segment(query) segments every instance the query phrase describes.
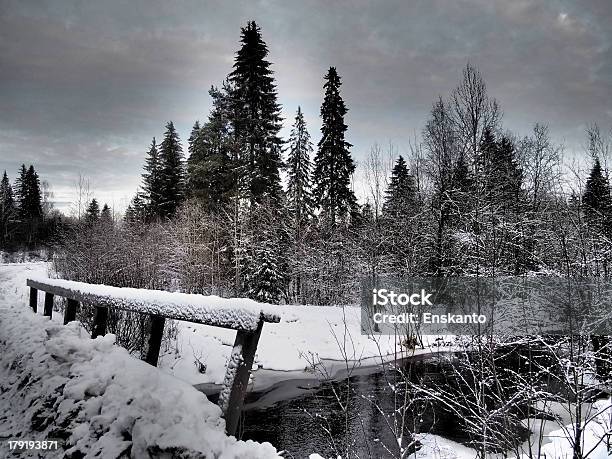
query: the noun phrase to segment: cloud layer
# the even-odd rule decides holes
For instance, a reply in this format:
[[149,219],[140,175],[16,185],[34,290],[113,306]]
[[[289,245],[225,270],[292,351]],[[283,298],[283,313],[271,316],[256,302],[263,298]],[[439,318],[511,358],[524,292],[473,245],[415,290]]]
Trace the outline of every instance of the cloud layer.
[[287,2],[283,1],[122,1],[88,2],[60,0],[23,2],[4,0],[0,2],[0,169],[7,169],[12,178],[22,162],[33,163],[42,177],[52,183],[58,201],[71,201],[74,183],[79,173],[89,176],[98,198],[122,208],[138,186],[144,152],[152,136],[162,136],[164,123],[172,118],[185,141],[195,119],[204,119],[210,107],[208,87],[220,83],[231,67],[241,28],[249,18],[258,21],[269,46],[287,126],[298,104],[303,108],[315,141],[318,137],[322,77],[329,65],[336,65],[344,80],[343,94],[349,108],[348,133],[356,160],[363,159],[372,144],[394,141],[402,152],[412,137],[421,130],[433,100],[454,88],[467,61],[478,66],[486,79],[490,93],[501,102],[506,127],[524,135],[535,121],[547,122],[556,141],[565,143],[570,150],[580,150],[584,142],[584,126],[595,121],[607,128],[612,127],[612,7],[607,0],[577,1],[429,0],[370,2],[360,0]]

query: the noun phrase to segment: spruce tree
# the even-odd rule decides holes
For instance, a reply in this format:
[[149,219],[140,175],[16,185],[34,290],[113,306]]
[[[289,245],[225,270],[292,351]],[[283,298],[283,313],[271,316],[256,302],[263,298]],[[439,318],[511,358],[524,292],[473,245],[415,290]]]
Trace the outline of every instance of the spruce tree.
[[[418,212],[418,201],[417,190],[414,176],[410,173],[404,158],[400,155],[392,170],[391,176],[383,205],[383,227],[379,229],[380,225],[366,224],[366,232],[361,239],[366,242],[365,253],[369,254],[372,280],[374,279],[381,254],[378,248],[381,244],[377,241],[384,241],[385,249],[385,255],[384,259],[388,268],[393,275],[401,276],[406,275],[408,260],[417,227],[411,220]],[[371,220],[375,219],[372,214]]]
[[468,193],[474,190],[474,180],[464,152],[460,152],[459,156],[453,170],[452,181],[454,190],[463,193]]
[[275,304],[279,303],[284,291],[283,289],[285,280],[282,270],[278,264],[278,248],[269,241],[261,241],[254,250],[254,254],[245,278],[245,283],[246,293],[248,297],[257,301]]
[[188,161],[195,157],[202,157],[205,153],[206,148],[205,147],[202,127],[200,125],[199,120],[196,120],[192,129],[190,136],[188,140],[188,152],[189,154]]
[[108,225],[113,223],[113,220],[111,210],[109,206],[105,203],[100,213],[100,221],[103,223]]
[[234,135],[239,145],[239,159],[245,166],[241,179],[241,186],[252,204],[268,201],[278,204],[282,193],[279,171],[282,165],[281,152],[282,141],[279,136],[281,125],[280,107],[277,101],[277,94],[270,62],[266,58],[268,54],[268,48],[262,38],[260,29],[253,20],[241,29],[241,47],[236,54],[233,70],[229,75],[230,99],[232,103],[232,120]]
[[278,210],[273,203],[258,205],[258,210],[249,217],[249,231],[246,237],[247,247],[247,259],[244,269],[244,282],[243,291],[249,297],[261,301],[273,303],[278,303],[285,292],[287,281],[288,263],[287,234],[282,225],[278,225]]
[[404,158],[400,155],[393,168],[388,189],[386,191],[385,200],[383,206],[383,214],[385,217],[397,220],[406,218],[415,213],[417,209],[417,194],[414,176],[410,174]]
[[350,213],[356,209],[356,198],[350,186],[352,174],[355,170],[355,165],[349,151],[351,144],[345,140],[345,133],[347,129],[344,119],[347,109],[340,93],[341,80],[334,67],[331,67],[325,77],[325,95],[321,108],[322,128],[321,126],[322,137],[318,144],[318,150],[315,159],[314,182],[314,194],[316,205],[322,212],[324,218],[332,225],[346,218]]
[[200,125],[199,120],[196,120],[192,128],[192,130],[188,139],[188,150],[186,184],[186,190],[187,194],[193,194],[191,189],[192,183],[190,175],[189,166],[196,158],[203,156],[204,152],[202,137],[202,129]]
[[155,136],[153,139],[146,158],[144,168],[145,171],[142,176],[143,182],[143,191],[147,201],[148,213],[152,216],[158,216],[160,211],[162,200],[162,181],[161,162],[159,152],[157,148]]
[[37,173],[32,165],[30,165],[26,172],[24,180],[26,186],[23,186],[24,194],[20,203],[22,215],[29,220],[40,219],[42,216],[42,197],[40,187],[40,181]]
[[502,208],[507,210],[516,208],[523,179],[523,173],[518,163],[515,145],[510,137],[504,135],[498,140],[491,129],[485,127],[479,148],[479,156],[477,166],[479,177],[480,188],[487,203],[493,204],[496,209]]
[[287,167],[288,183],[286,197],[288,220],[288,237],[291,249],[296,255],[290,258],[289,268],[291,272],[292,301],[301,301],[303,279],[304,275],[301,257],[308,249],[305,239],[306,228],[310,219],[313,215],[313,208],[311,170],[311,156],[313,149],[302,110],[298,107],[294,123],[290,134]]
[[17,214],[19,222],[19,228],[20,238],[28,244],[34,243],[36,239],[40,222],[41,222],[43,214],[42,207],[42,197],[40,187],[40,181],[37,173],[31,164],[27,169],[25,165],[22,165],[15,185]]
[[515,145],[509,137],[504,134],[497,144],[495,161],[491,169],[491,176],[490,178],[495,195],[495,199],[507,210],[516,210],[519,204],[520,192],[523,180],[523,173],[521,168],[518,163]]
[[7,174],[5,170],[0,185],[0,240],[6,242],[9,238],[11,226],[11,222],[15,217],[15,206],[13,190]]
[[596,157],[589,176],[587,180],[582,200],[585,216],[588,224],[595,229],[606,233],[610,232],[612,201],[610,195],[610,187],[608,179],[604,173],[600,163],[599,158]]
[[299,231],[311,216],[313,211],[312,193],[311,188],[311,163],[310,156],[313,150],[312,144],[301,109],[299,106],[289,140],[289,153],[287,162],[288,172],[287,199],[287,206],[292,218],[296,240],[299,237]]
[[28,169],[26,168],[25,164],[22,164],[15,182],[15,196],[16,204],[20,219],[25,217],[26,198],[28,193],[27,174]]
[[159,157],[160,161],[160,198],[158,216],[162,218],[171,218],[175,213],[185,196],[185,169],[183,152],[179,137],[173,123],[171,121],[166,124],[166,131],[163,142],[160,147]]
[[96,222],[100,219],[100,209],[97,201],[94,197],[88,206],[86,210],[85,216],[85,220],[87,224],[92,224]]
[[145,221],[147,212],[145,198],[144,200],[141,192],[137,192],[131,201],[126,210],[125,215],[125,221],[129,223],[141,223]]
[[213,107],[206,123],[196,131],[195,125],[190,140],[190,155],[188,159],[188,179],[190,195],[196,197],[204,206],[207,210],[217,212],[226,207],[235,191],[234,171],[231,159],[233,152],[232,148],[234,144],[230,129],[230,116],[228,108],[228,98],[226,92],[213,87],[210,91],[213,102]]

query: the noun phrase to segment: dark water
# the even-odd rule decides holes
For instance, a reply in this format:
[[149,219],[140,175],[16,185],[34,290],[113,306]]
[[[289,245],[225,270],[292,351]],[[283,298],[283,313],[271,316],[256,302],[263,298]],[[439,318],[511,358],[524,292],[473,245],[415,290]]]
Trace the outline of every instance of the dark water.
[[[382,368],[365,375],[356,375],[342,381],[324,382],[313,388],[305,388],[297,398],[293,387],[294,398],[262,406],[262,401],[280,395],[272,393],[254,393],[247,396],[241,435],[243,439],[271,442],[277,449],[286,451],[286,457],[303,458],[314,452],[326,457],[346,456],[347,448],[351,453],[351,457],[380,458],[401,456],[397,438],[401,435],[404,440],[402,446],[412,451],[419,446],[411,444],[413,433],[427,432],[470,446],[482,443],[483,438],[491,440],[486,449],[498,452],[510,450],[527,439],[529,434],[519,421],[525,417],[527,403],[515,391],[516,379],[506,376],[520,374],[525,379],[530,373],[524,366],[525,355],[544,364],[548,357],[544,354],[525,354],[525,350],[515,347],[511,349],[502,349],[496,357],[495,374],[484,372],[479,374],[473,369],[480,367],[473,353],[460,365],[458,358],[439,358],[405,362],[399,367]],[[498,415],[497,400],[492,391],[484,390],[482,397],[483,412],[488,413],[486,437],[482,437],[480,431],[470,432],[465,418],[472,415],[474,405],[467,407],[474,395],[473,387],[483,387],[480,382],[495,379],[492,390],[503,393],[506,400],[515,393],[519,396],[511,411]],[[415,386],[429,390],[444,390],[459,401],[451,411],[445,403],[437,402],[430,396],[415,392]],[[550,386],[544,381],[533,379],[531,384],[550,390]]]
[[[279,450],[285,450],[287,457],[302,458],[315,451],[325,457],[344,455],[347,444],[353,453],[363,457],[383,458],[400,455],[395,433],[403,432],[405,437],[410,441],[412,432],[430,432],[465,444],[470,440],[461,427],[461,420],[441,407],[419,400],[406,403],[403,394],[403,378],[394,371],[379,371],[372,374],[351,377],[348,382],[325,382],[317,389],[309,391],[298,398],[283,401],[264,409],[249,409],[245,411],[242,438],[270,442]],[[411,364],[409,378],[433,381],[441,377],[440,364],[435,362],[416,362]],[[395,424],[395,413],[405,405],[404,426]],[[251,402],[262,394],[251,394],[245,402]]]

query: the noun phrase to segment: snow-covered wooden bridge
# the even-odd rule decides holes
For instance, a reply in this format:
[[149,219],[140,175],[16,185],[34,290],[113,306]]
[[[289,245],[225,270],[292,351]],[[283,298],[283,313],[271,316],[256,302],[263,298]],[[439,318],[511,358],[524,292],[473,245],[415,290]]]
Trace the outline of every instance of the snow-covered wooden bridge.
[[51,317],[54,295],[68,299],[64,311],[64,325],[76,319],[76,313],[80,303],[96,308],[95,312],[92,339],[105,334],[109,308],[151,315],[151,330],[148,343],[148,350],[145,360],[156,367],[158,361],[165,320],[172,319],[237,330],[234,345],[227,368],[222,391],[219,398],[219,404],[224,414],[227,434],[233,435],[236,431],[259,339],[264,322],[278,323],[280,319],[277,307],[241,298],[228,299],[219,297],[144,289],[124,288],[57,279],[41,278],[29,278],[26,285],[30,287],[30,307],[37,313],[38,301],[38,291],[45,292],[43,315]]

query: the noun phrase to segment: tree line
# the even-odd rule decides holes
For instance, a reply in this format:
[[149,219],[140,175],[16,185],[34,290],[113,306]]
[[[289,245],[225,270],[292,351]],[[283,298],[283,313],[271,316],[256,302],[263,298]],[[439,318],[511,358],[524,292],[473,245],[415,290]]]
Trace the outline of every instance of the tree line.
[[[161,145],[153,138],[145,161],[142,190],[136,194],[126,212],[126,222],[150,224],[180,218],[180,213],[190,206],[197,206],[211,218],[222,219],[225,233],[219,246],[223,253],[217,267],[234,293],[276,303],[287,296],[289,266],[293,260],[288,255],[307,235],[303,230],[316,220],[318,226],[331,234],[338,228],[347,227],[358,218],[359,208],[355,195],[351,188],[351,180],[356,167],[349,150],[351,146],[345,139],[346,126],[344,119],[347,109],[340,93],[341,79],[334,67],[330,67],[324,78],[324,99],[321,107],[322,135],[313,164],[310,158],[313,148],[303,114],[298,108],[288,144],[288,158],[283,162],[283,150],[286,144],[279,136],[282,122],[271,64],[267,59],[268,49],[255,22],[250,22],[242,29],[241,42],[232,70],[220,87],[212,87],[209,92],[214,104],[205,124],[195,123],[188,141],[189,158],[185,160],[180,141],[173,123],[169,121]],[[288,174],[287,191],[282,187],[281,174],[284,170]]]
[[[346,104],[341,94],[341,78],[334,66],[324,75],[321,110],[321,140],[313,146],[303,113],[298,106],[288,141],[279,138],[282,124],[274,75],[260,28],[252,21],[241,29],[240,45],[231,71],[221,85],[211,87],[212,109],[204,123],[196,121],[188,139],[187,159],[174,124],[168,121],[161,144],[154,137],[146,156],[141,187],[127,208],[124,224],[100,235],[139,259],[124,263],[144,265],[159,261],[155,279],[133,281],[141,285],[178,286],[187,291],[242,296],[270,302],[331,304],[357,301],[360,278],[384,276],[523,275],[534,272],[576,275],[608,275],[612,213],[607,163],[610,139],[594,125],[587,132],[593,167],[586,182],[578,170],[563,160],[563,147],[552,143],[547,126],[536,123],[531,134],[521,138],[503,127],[500,104],[489,93],[480,71],[468,63],[457,87],[447,96],[435,100],[420,137],[405,156],[374,146],[361,167],[367,192],[365,203],[358,204],[353,188],[357,169],[346,134]],[[157,254],[144,256],[134,245],[147,239]],[[287,175],[284,187],[280,175]]]
[[41,181],[33,165],[27,167],[23,163],[13,184],[12,184],[5,169],[0,182],[0,248],[7,251],[22,248],[32,249],[49,240],[57,231],[60,218],[58,214],[51,213],[52,205],[49,199],[48,185]]

